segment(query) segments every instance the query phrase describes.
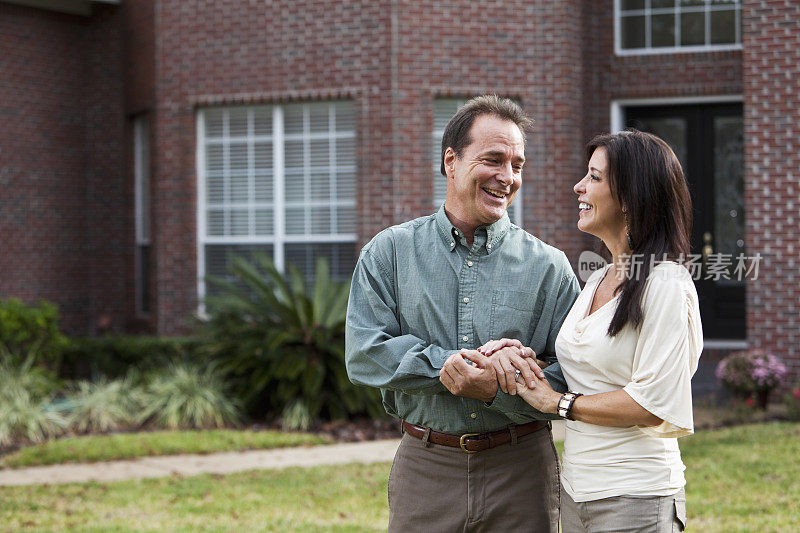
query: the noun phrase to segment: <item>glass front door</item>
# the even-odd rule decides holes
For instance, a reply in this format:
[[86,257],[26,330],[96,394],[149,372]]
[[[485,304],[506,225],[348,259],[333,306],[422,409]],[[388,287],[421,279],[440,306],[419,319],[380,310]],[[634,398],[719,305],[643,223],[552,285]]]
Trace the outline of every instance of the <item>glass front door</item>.
[[670,144],[682,164],[692,196],[694,211],[694,220],[692,238],[692,253],[697,266],[694,276],[699,296],[705,337],[712,339],[744,339],[746,334],[745,321],[745,285],[736,272],[737,260],[746,254],[744,217],[743,158],[743,117],[741,104],[712,105],[629,107],[625,109],[625,126],[654,133]]

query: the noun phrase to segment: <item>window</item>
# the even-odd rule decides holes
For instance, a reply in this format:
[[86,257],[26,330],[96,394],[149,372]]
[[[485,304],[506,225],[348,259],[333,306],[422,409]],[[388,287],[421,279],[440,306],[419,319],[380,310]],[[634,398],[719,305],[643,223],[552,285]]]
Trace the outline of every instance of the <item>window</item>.
[[618,54],[635,53],[657,53],[683,51],[702,51],[741,48],[741,0],[615,0],[615,14],[616,50]]
[[[433,165],[433,209],[438,209],[444,201],[446,196],[446,178],[441,173],[441,144],[444,131],[449,121],[462,105],[466,103],[466,99],[451,99],[441,98],[434,101],[434,120],[432,138],[432,154],[431,158]],[[521,205],[522,195],[520,190],[508,212],[511,221],[518,226],[522,227],[522,209]],[[523,172],[523,185],[524,183],[524,170]]]
[[149,122],[146,116],[138,116],[133,120],[135,211],[135,310],[137,315],[149,314],[150,310],[149,290],[151,241],[150,236],[150,168],[149,145]]
[[199,294],[201,299],[213,288],[204,285],[206,275],[225,276],[233,256],[251,257],[257,251],[269,253],[280,271],[290,262],[307,274],[313,272],[316,258],[323,255],[329,259],[332,278],[343,281],[351,277],[356,258],[356,184],[354,107],[351,102],[325,102],[279,106],[209,108],[200,111],[198,121],[198,167],[200,171],[199,232]]

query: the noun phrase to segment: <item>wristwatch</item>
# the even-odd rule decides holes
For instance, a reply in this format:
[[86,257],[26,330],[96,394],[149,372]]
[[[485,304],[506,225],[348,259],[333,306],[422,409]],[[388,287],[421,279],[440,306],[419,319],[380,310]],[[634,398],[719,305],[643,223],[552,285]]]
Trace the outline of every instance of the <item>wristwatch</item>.
[[572,392],[571,391],[563,394],[559,400],[557,406],[557,414],[561,417],[570,420],[574,420],[571,415],[571,410],[575,400],[580,396],[582,396],[582,393]]

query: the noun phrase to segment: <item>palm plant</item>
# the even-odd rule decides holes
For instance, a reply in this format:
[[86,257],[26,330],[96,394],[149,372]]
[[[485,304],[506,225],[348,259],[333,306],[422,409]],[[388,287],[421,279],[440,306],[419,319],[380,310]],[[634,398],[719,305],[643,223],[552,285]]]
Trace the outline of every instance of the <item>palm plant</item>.
[[356,414],[380,415],[383,411],[377,390],[353,386],[347,378],[344,361],[344,332],[349,285],[331,280],[327,259],[319,258],[316,263],[313,284],[309,284],[298,269],[291,265],[285,278],[266,254],[255,254],[253,264],[241,258],[233,258],[231,270],[233,280],[208,279],[220,289],[220,295],[207,299],[210,316],[204,327],[213,356],[223,362],[224,368],[239,380],[240,389],[254,411],[266,405],[266,409],[286,421],[315,418],[320,415],[335,418]]

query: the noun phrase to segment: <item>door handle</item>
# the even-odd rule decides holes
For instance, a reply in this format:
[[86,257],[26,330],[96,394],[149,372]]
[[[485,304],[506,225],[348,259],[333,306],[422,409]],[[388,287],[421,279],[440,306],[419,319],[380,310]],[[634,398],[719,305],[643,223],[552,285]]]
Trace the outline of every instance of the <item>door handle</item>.
[[709,232],[705,232],[703,235],[702,260],[704,266],[706,265],[709,257],[713,253],[712,238],[712,234]]

